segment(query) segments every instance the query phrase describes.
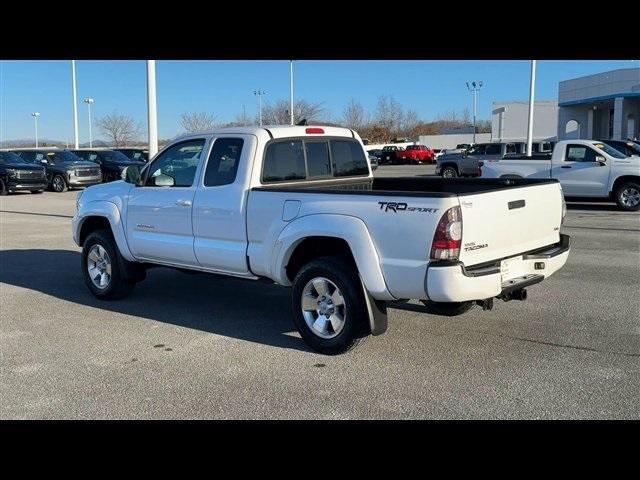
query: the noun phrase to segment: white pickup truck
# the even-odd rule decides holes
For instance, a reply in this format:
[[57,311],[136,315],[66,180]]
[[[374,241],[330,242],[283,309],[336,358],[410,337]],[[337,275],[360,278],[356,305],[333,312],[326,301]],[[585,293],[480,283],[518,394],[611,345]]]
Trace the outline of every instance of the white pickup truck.
[[550,156],[536,154],[529,158],[525,156],[511,156],[500,159],[485,160],[482,170],[482,178],[551,178],[559,180],[566,197],[588,197],[596,199],[609,199],[615,201],[620,209],[631,211],[640,210],[640,157],[629,157],[604,143],[592,140],[565,140],[557,143]]
[[129,167],[123,174],[124,180],[92,187],[79,194],[72,226],[74,242],[83,248],[82,270],[87,287],[98,299],[118,299],[128,294],[151,266],[158,265],[257,280],[261,279],[292,287],[293,320],[303,339],[314,349],[326,354],[342,353],[370,334],[382,334],[387,328],[386,301],[421,299],[429,311],[447,315],[459,314],[478,304],[490,310],[494,298],[525,300],[527,286],[538,283],[565,265],[569,251],[569,236],[559,234],[565,212],[561,188],[556,180],[477,180],[431,178],[373,178],[360,137],[350,129],[334,127],[276,126],[219,129],[208,133],[187,135],[172,142],[143,167]]

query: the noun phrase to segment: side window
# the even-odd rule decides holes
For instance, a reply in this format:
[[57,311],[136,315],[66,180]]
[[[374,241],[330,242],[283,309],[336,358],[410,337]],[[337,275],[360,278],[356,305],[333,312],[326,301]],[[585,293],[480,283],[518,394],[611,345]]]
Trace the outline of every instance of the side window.
[[331,140],[331,156],[333,164],[333,169],[335,177],[358,175],[369,175],[369,167],[362,148],[359,142],[351,140]]
[[36,156],[35,152],[24,151],[22,152],[15,152],[23,159],[28,162],[34,162],[36,157]]
[[517,153],[517,151],[516,144],[510,143],[508,144],[506,144],[506,148],[505,153],[508,154],[513,154]]
[[182,142],[174,145],[160,155],[153,163],[150,167],[148,176],[146,182],[146,186],[161,186],[188,187],[192,185],[201,154],[205,144],[205,139],[200,139]]
[[219,138],[214,141],[213,147],[209,156],[205,173],[204,182],[204,186],[218,186],[230,184],[235,181],[243,145],[243,139],[237,138]]
[[582,162],[595,162],[596,152],[592,149],[584,145],[569,144],[566,148],[565,161]]
[[305,141],[307,164],[308,178],[319,177],[327,177],[331,176],[331,169],[328,144],[326,141]]
[[269,182],[306,179],[306,174],[305,161],[303,147],[303,142],[300,140],[292,140],[290,141],[280,141],[269,144],[266,150],[262,178],[262,182]]
[[493,155],[500,154],[501,150],[501,145],[499,144],[491,144],[486,146],[486,154],[489,155]]

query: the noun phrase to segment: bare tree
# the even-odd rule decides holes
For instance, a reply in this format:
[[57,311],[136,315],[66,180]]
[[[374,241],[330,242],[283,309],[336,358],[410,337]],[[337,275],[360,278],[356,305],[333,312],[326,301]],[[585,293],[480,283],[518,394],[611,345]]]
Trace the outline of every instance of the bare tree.
[[391,96],[382,95],[384,96],[379,97],[375,114],[375,122],[382,126],[385,129],[392,133],[396,133],[399,128],[400,130],[404,114],[402,106]]
[[400,129],[403,136],[411,135],[410,132],[413,132],[420,123],[420,119],[418,114],[416,111],[409,109],[403,115],[401,124]]
[[192,113],[183,113],[181,116],[181,124],[187,133],[200,132],[212,130],[216,127],[215,115],[204,112],[194,112]]
[[110,141],[115,147],[121,147],[137,143],[142,131],[141,123],[136,123],[132,117],[125,115],[118,114],[114,112],[113,114],[104,116],[100,118],[96,119],[96,124],[102,132]]
[[353,99],[351,99],[349,103],[343,112],[343,118],[342,116],[343,124],[347,127],[359,131],[368,123],[366,120],[364,109],[361,104]]
[[[279,100],[274,104],[265,103],[262,108],[263,120],[263,124],[284,125],[290,124],[290,115],[289,111],[290,105],[289,101],[285,100]],[[317,123],[321,121],[325,110],[321,103],[312,103],[304,100],[300,100],[294,103],[294,121],[297,122],[306,119],[308,123]]]

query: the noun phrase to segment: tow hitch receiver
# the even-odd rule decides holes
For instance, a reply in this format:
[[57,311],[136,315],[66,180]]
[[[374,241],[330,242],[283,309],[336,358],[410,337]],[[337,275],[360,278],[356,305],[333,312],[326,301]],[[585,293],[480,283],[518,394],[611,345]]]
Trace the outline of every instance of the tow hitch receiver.
[[483,311],[492,310],[493,308],[494,303],[493,298],[489,298],[487,299],[481,300],[477,300],[476,303],[477,305],[481,306]]

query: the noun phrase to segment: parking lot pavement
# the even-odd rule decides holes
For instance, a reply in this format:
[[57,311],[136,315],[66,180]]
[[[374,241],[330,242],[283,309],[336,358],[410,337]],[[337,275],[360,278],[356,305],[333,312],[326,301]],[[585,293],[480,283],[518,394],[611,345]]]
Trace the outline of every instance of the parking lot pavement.
[[127,300],[102,303],[91,296],[82,282],[79,249],[71,242],[70,223],[76,192],[42,195],[19,194],[0,198],[0,349],[1,353],[0,418],[37,418],[289,418],[350,419],[376,418],[461,419],[569,418],[640,419],[640,214],[617,212],[612,204],[570,204],[564,231],[572,236],[573,246],[567,265],[547,281],[530,289],[527,302],[497,302],[493,311],[474,310],[455,318],[428,316],[416,302],[391,307],[389,332],[372,338],[352,352],[334,358],[309,352],[292,326],[288,289],[227,278],[186,274],[163,268],[153,269]]

